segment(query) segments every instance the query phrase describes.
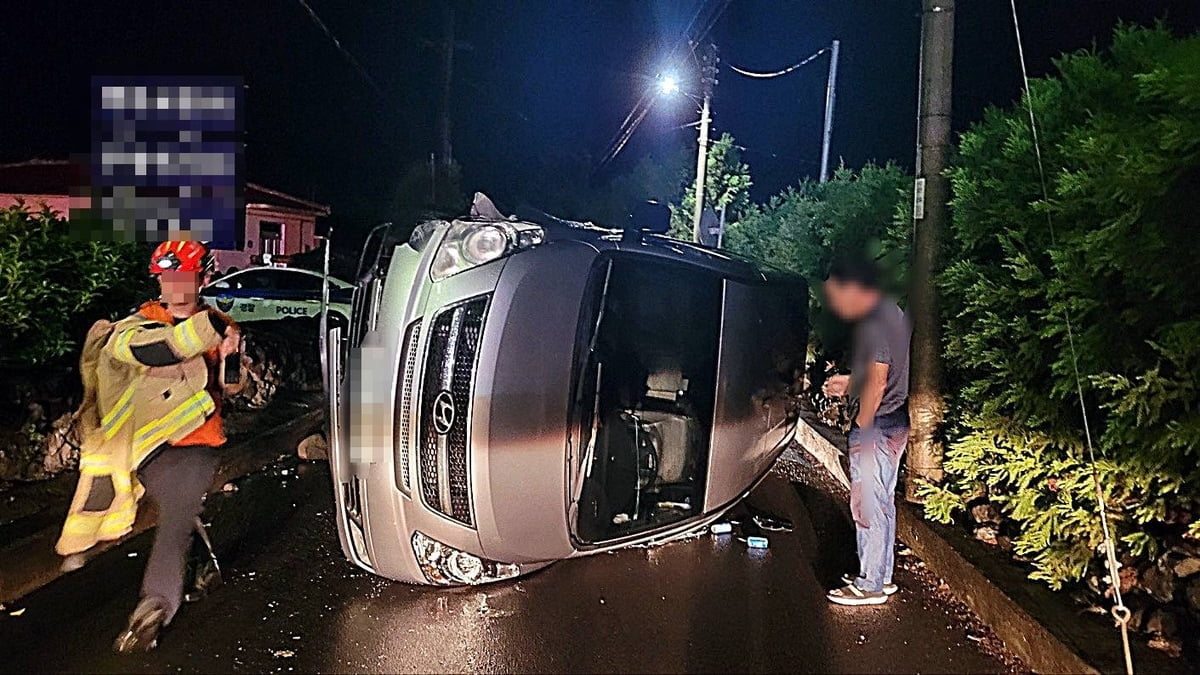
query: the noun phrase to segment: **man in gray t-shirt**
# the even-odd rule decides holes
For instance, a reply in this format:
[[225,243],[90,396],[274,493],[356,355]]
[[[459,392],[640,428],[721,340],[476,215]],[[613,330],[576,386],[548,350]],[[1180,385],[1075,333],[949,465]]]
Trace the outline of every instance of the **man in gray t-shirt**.
[[857,545],[860,568],[857,575],[845,575],[846,586],[828,592],[829,601],[846,605],[882,604],[897,588],[892,582],[895,534],[895,490],[901,456],[905,448],[909,432],[907,412],[910,328],[902,310],[880,291],[874,266],[863,263],[835,263],[824,286],[827,305],[838,317],[855,324],[850,375],[834,375],[825,382],[825,393],[830,396],[848,395],[858,405],[848,440],[851,481],[851,509],[857,528]]
[[909,342],[911,331],[904,313],[890,298],[879,296],[872,310],[855,325],[852,350],[851,373],[848,392],[852,400],[861,404],[863,389],[873,364],[882,364],[888,366],[882,395],[874,415],[880,417],[888,415],[906,407],[908,395],[909,365]]

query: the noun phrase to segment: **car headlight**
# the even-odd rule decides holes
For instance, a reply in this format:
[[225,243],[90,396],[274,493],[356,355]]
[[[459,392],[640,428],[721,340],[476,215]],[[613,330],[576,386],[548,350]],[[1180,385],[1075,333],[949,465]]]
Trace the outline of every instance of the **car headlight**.
[[426,221],[418,224],[410,235],[409,244],[413,249],[419,252],[423,250],[425,246],[435,232],[439,221]]
[[541,227],[529,223],[500,221],[475,222],[471,221],[455,221],[451,225],[436,252],[430,270],[431,280],[438,281],[472,268],[540,244],[544,241],[544,232]]
[[413,533],[412,546],[418,563],[426,579],[432,584],[447,585],[471,585],[487,583],[515,577],[520,573],[519,565],[494,562],[454,548],[433,539],[418,531]]

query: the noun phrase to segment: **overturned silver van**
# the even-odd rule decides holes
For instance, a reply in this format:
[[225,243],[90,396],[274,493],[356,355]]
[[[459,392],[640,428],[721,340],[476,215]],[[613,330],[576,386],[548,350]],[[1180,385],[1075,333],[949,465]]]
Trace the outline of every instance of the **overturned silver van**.
[[514,577],[565,559],[683,536],[719,518],[761,479],[792,437],[786,389],[803,363],[808,292],[804,282],[713,250],[635,229],[613,230],[546,217],[519,219],[477,213],[474,218],[424,223],[360,284],[349,336],[336,331],[327,345],[331,455],[339,537],[349,561],[380,576],[412,583],[447,585],[479,584]]

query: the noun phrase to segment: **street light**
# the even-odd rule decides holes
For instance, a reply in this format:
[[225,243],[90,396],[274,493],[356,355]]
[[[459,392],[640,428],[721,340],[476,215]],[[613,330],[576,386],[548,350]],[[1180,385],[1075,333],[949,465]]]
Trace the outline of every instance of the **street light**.
[[659,75],[657,86],[660,94],[665,95],[684,94],[700,103],[699,135],[695,187],[695,206],[692,219],[692,240],[696,243],[701,242],[701,221],[703,212],[706,181],[707,157],[709,142],[709,125],[711,121],[711,101],[716,80],[718,59],[716,45],[709,44],[697,50],[701,64],[700,73],[701,96],[697,97],[681,90],[679,80],[674,75],[668,74]]
[[668,74],[660,77],[658,83],[659,92],[664,95],[673,95],[680,92],[680,86],[676,77]]

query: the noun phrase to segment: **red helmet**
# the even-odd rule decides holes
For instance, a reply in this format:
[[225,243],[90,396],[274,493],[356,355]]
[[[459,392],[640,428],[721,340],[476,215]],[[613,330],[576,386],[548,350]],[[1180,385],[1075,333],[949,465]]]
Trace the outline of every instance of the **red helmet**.
[[151,256],[149,269],[150,273],[156,275],[166,271],[178,271],[202,273],[211,271],[212,262],[208,250],[204,244],[192,241],[167,241],[158,245]]

